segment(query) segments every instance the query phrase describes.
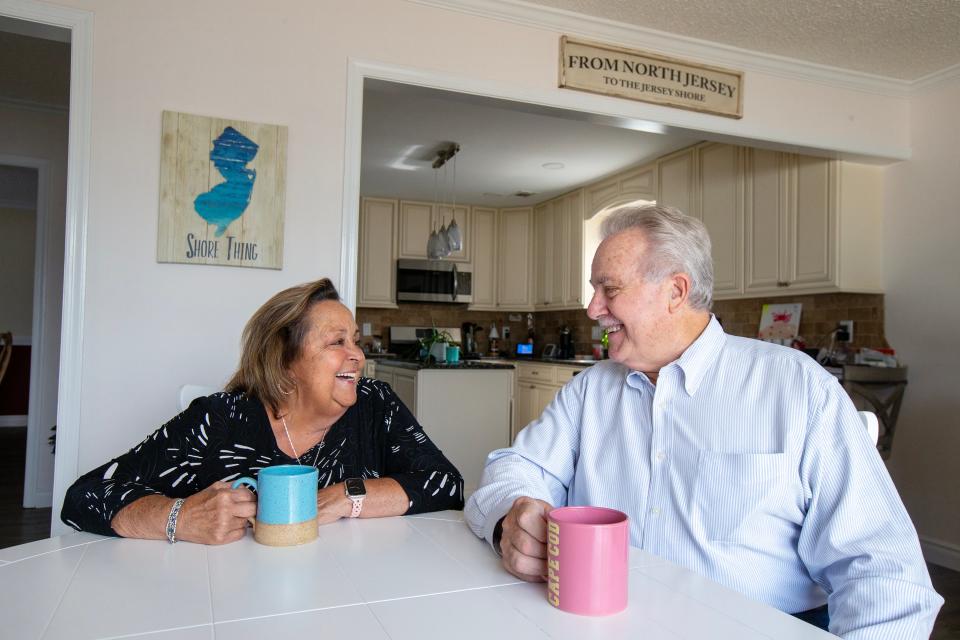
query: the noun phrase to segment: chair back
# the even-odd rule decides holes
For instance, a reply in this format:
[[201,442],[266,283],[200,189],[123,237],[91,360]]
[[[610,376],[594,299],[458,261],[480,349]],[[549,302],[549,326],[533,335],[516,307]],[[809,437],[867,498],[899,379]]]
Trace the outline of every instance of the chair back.
[[220,390],[216,387],[187,384],[180,387],[178,395],[179,409],[182,413],[194,399],[210,395]]
[[0,333],[0,381],[1,383],[9,365],[13,351],[13,336],[11,332]]
[[879,434],[879,422],[877,416],[873,412],[867,411],[857,411],[874,445],[877,445]]
[[879,434],[877,440],[877,448],[883,458],[887,459],[891,454],[896,425],[907,382],[908,367],[886,368],[862,366],[844,366],[843,386],[858,409],[865,409],[875,414],[879,424]]

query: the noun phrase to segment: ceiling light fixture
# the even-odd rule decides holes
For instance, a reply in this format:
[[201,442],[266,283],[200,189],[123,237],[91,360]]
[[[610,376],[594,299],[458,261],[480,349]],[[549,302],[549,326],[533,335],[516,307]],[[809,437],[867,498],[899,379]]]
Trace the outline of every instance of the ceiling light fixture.
[[565,168],[565,164],[561,162],[547,162],[542,165],[542,168],[549,170],[559,170]]
[[[454,142],[440,150],[432,165],[435,179],[434,200],[436,209],[441,212],[442,222],[439,232],[432,228],[427,244],[427,254],[430,259],[442,259],[454,251],[461,251],[463,244],[462,233],[455,219],[456,197],[456,155],[460,150],[460,145]],[[451,200],[451,221],[449,226],[446,226],[444,208],[445,197],[448,187],[447,175],[448,171],[447,162],[453,159],[452,184],[449,188]],[[443,195],[438,198],[439,169],[444,168],[444,176]]]

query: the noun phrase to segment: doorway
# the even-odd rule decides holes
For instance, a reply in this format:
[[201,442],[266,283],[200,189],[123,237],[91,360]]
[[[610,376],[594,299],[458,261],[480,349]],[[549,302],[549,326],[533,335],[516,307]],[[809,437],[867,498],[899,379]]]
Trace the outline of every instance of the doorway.
[[50,532],[55,460],[51,439],[57,420],[57,409],[64,264],[71,57],[70,30],[0,16],[0,56],[8,62],[0,86],[0,231],[3,248],[0,258],[0,285],[5,303],[0,311],[0,331],[12,331],[16,344],[11,367],[0,388],[0,398],[7,404],[3,437],[4,485],[9,487],[0,500],[0,547],[47,537]]

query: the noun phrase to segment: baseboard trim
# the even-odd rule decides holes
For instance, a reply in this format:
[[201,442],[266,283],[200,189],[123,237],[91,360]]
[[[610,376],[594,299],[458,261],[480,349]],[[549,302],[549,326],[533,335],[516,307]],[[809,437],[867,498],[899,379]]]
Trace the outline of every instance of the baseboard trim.
[[924,557],[927,562],[951,569],[955,571],[960,571],[960,545],[954,544],[924,536],[919,537]]
[[26,427],[28,423],[28,415],[0,415],[0,428],[9,427]]

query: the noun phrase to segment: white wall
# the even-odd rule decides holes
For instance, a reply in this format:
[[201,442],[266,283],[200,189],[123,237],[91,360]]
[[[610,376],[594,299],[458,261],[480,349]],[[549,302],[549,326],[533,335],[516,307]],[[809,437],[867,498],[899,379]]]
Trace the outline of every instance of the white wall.
[[37,404],[30,407],[31,421],[40,433],[28,435],[38,443],[32,477],[25,478],[26,497],[32,506],[45,506],[51,504],[54,479],[54,461],[46,442],[49,430],[57,421],[57,403],[60,337],[61,298],[64,258],[64,221],[66,200],[67,114],[9,108],[0,105],[0,156],[21,156],[45,162],[48,170],[46,201],[47,210],[45,266],[46,280],[42,293],[45,309],[42,332],[50,339],[38,352],[38,336],[32,336],[32,347],[42,360],[43,376],[38,380],[36,394],[31,389],[31,396],[38,399]]
[[[218,0],[123,3],[105,0],[71,0],[63,3],[94,12],[92,137],[81,403],[78,465],[82,473],[132,445],[175,411],[175,391],[182,382],[222,383],[235,365],[239,335],[246,318],[271,294],[288,285],[340,272],[347,72],[349,60],[362,60],[455,76],[470,85],[501,87],[505,96],[536,95],[542,102],[638,117],[727,134],[854,151],[908,148],[905,99],[748,72],[743,120],[734,120],[556,89],[559,32],[491,20],[395,0],[367,0],[362,3],[287,1],[265,3]],[[279,271],[155,263],[161,110],[163,109],[288,125],[289,137],[284,269]],[[72,478],[57,478],[56,506]]]
[[30,336],[32,331],[33,290],[36,218],[36,211],[19,208],[5,208],[0,205],[0,275],[0,299],[3,303],[0,307],[0,331],[9,331],[18,336]]
[[958,391],[958,356],[960,352],[960,287],[957,282],[960,277],[960,125],[956,113],[960,102],[960,78],[919,94],[913,101],[910,116],[913,159],[886,169],[884,256],[886,285],[886,331],[889,342],[911,369],[889,468],[929,552],[952,554],[952,560],[941,558],[960,570],[960,471],[956,458],[960,447],[960,395]]

